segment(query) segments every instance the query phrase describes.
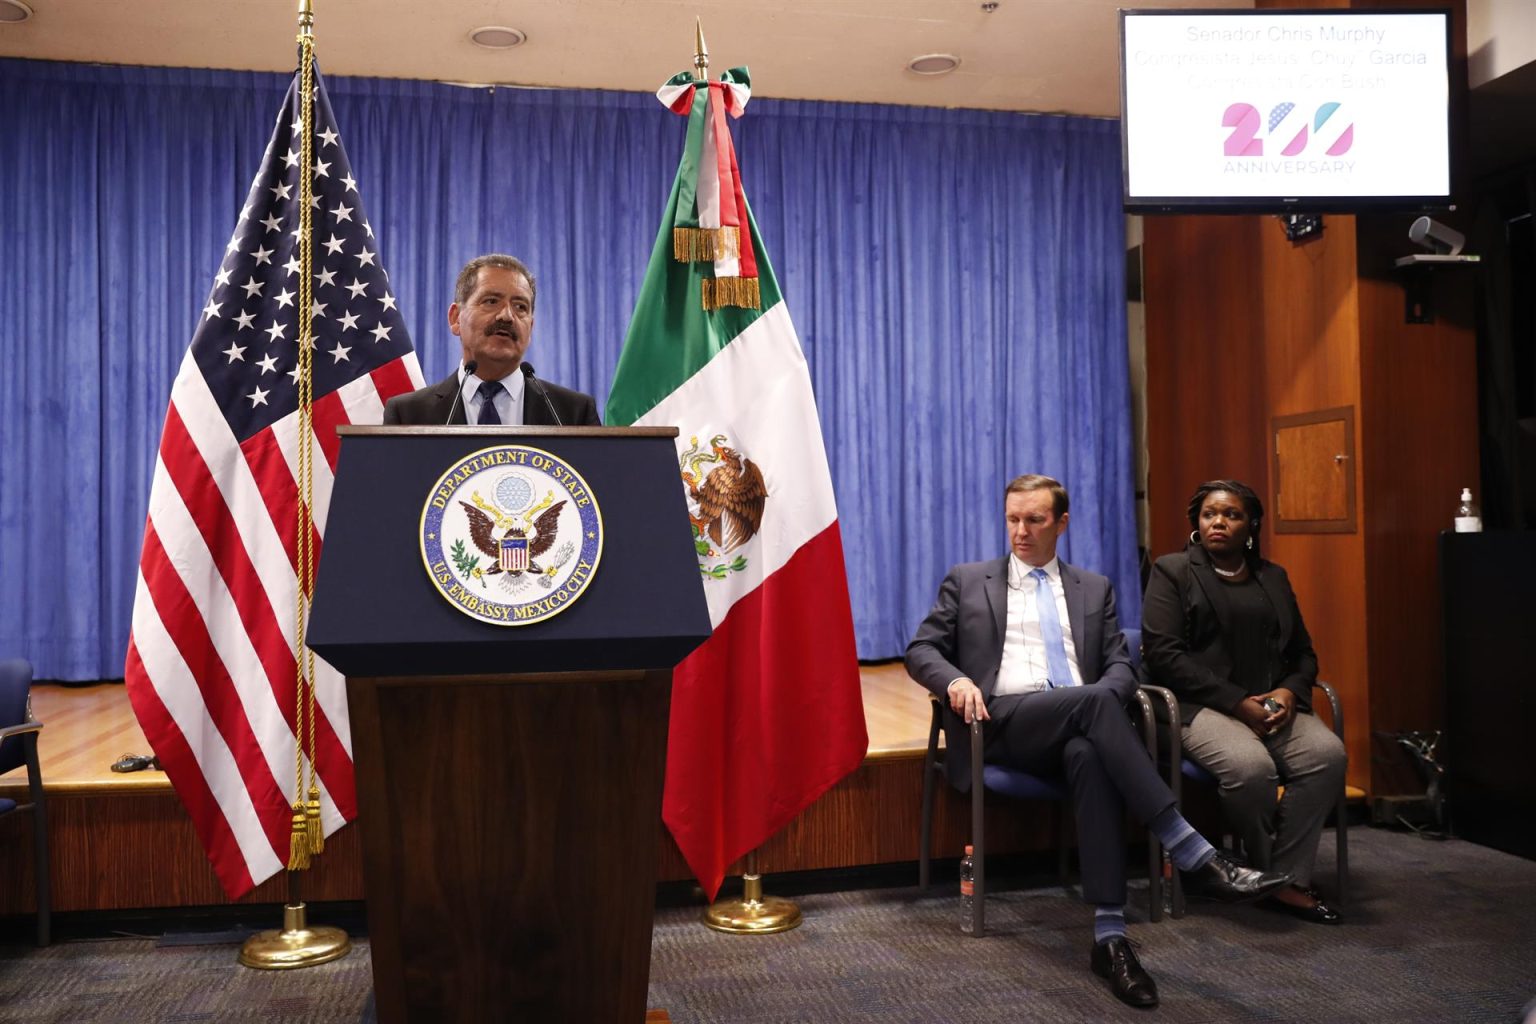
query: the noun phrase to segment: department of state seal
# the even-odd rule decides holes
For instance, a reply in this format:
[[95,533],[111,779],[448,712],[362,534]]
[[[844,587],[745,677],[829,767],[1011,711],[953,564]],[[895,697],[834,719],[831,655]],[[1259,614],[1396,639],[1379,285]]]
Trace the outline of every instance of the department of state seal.
[[597,501],[580,474],[553,453],[524,445],[501,445],[474,452],[451,466],[433,486],[422,513],[420,544],[426,570],[439,593],[462,613],[494,625],[517,626],[542,621],[568,608],[587,588],[600,560],[603,540],[601,516]]

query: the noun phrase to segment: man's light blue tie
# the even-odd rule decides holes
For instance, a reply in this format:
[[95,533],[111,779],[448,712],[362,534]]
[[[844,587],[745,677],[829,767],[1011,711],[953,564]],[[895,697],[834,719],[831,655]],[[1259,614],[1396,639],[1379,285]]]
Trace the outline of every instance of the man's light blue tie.
[[1046,652],[1050,687],[1056,687],[1074,685],[1066,653],[1059,615],[1053,592],[1044,569],[1036,568],[1029,575],[1036,580],[1036,597],[1042,638]]
[[498,381],[484,381],[478,387],[477,394],[481,401],[481,405],[477,421],[479,425],[500,425],[502,421],[495,407],[494,400],[503,390],[504,386]]

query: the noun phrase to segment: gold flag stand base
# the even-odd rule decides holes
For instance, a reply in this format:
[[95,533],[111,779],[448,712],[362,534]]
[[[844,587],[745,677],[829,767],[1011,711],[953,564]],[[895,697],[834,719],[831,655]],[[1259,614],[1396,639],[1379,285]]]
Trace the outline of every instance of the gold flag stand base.
[[346,955],[351,949],[350,939],[344,930],[330,926],[308,927],[306,905],[301,898],[298,871],[289,870],[288,875],[288,900],[284,908],[283,929],[262,931],[248,939],[242,946],[239,958],[240,963],[247,967],[266,970],[280,970],[310,967],[333,961]]
[[308,927],[306,920],[306,904],[285,904],[283,929],[262,931],[248,939],[242,947],[239,959],[242,965],[255,969],[278,970],[311,967],[341,958],[351,950],[350,938],[342,929],[330,926]]
[[713,930],[734,934],[772,934],[788,931],[798,926],[802,920],[801,911],[794,902],[780,898],[763,896],[761,876],[757,870],[757,854],[755,850],[749,854],[743,878],[744,886],[742,898],[737,900],[718,900],[706,909],[703,916],[704,923]]

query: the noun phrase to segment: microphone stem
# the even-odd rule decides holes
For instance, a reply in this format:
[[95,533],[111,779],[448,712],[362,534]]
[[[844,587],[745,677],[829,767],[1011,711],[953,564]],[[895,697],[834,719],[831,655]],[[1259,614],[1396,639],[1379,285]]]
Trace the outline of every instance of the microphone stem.
[[465,378],[474,373],[479,368],[476,360],[469,360],[463,367],[463,376],[458,377],[454,399],[450,406],[448,415],[443,425],[450,425],[455,411],[461,403]]
[[530,386],[536,386],[556,426],[563,427],[563,422],[558,415],[547,391],[542,382],[537,380],[531,364],[523,363],[520,368]]

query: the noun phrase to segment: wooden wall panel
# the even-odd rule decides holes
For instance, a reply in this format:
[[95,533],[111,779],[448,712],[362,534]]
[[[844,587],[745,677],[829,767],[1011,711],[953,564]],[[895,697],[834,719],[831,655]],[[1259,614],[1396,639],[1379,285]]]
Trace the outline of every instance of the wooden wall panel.
[[[227,902],[198,844],[190,822],[162,773],[150,771],[120,775],[106,769],[121,751],[146,749],[121,685],[88,687],[40,686],[33,691],[34,710],[46,724],[39,749],[49,796],[52,867],[57,906],[64,911],[219,905]],[[929,705],[928,693],[909,679],[899,662],[861,669],[871,744],[866,762],[765,845],[760,866],[769,873],[911,861],[917,857],[922,752],[927,740]],[[314,870],[302,876],[306,897],[315,900],[357,900],[363,897],[359,834],[365,821],[333,835]],[[31,908],[30,815],[10,815],[0,821],[0,916]],[[989,819],[990,845],[999,854],[1049,848],[1055,841],[1048,809],[999,801]],[[935,857],[958,857],[969,831],[968,800],[942,787],[936,806]],[[692,877],[669,833],[656,821],[660,879],[682,882]],[[286,899],[286,880],[281,875],[261,886],[243,902],[271,904]],[[0,778],[0,795],[26,798],[26,779],[19,769]]]
[[[184,809],[172,791],[145,794],[97,793],[50,795],[48,803],[50,851],[54,907],[59,911],[217,905],[228,903]],[[303,878],[305,898],[317,900],[360,900],[361,880],[356,829],[350,825],[329,838],[326,852]],[[33,902],[30,870],[0,872],[0,914],[30,911]],[[286,877],[281,874],[253,890],[240,902],[260,904],[286,901]],[[30,844],[6,850],[6,863],[30,862]]]
[[1185,512],[1188,497],[1200,482],[1217,477],[1239,478],[1261,487],[1267,470],[1262,308],[1257,301],[1264,292],[1261,263],[1245,256],[1256,249],[1260,230],[1267,226],[1260,218],[1223,216],[1155,216],[1144,221],[1144,251],[1147,386],[1148,498],[1152,558],[1183,549],[1190,529]]
[[[1364,489],[1371,514],[1362,519],[1368,565],[1369,647],[1374,679],[1370,712],[1372,728],[1390,732],[1439,728],[1444,722],[1441,600],[1436,548],[1438,532],[1450,528],[1460,489],[1479,484],[1476,340],[1472,306],[1475,269],[1465,267],[1440,269],[1434,274],[1435,323],[1415,325],[1405,323],[1402,285],[1387,268],[1406,245],[1407,217],[1384,221],[1361,234],[1361,358],[1365,366],[1361,440],[1373,453],[1365,467]],[[1376,766],[1374,789],[1379,792],[1410,792],[1422,786],[1405,759],[1377,744],[1385,759]]]
[[[763,874],[913,861],[918,857],[922,765],[921,758],[903,757],[867,761],[777,834],[760,849],[759,867]],[[1049,807],[988,796],[988,848],[999,854],[1050,849],[1055,843]],[[960,857],[970,832],[969,799],[944,785],[937,793],[932,851],[935,858]],[[665,881],[685,880],[693,877],[669,833],[663,830],[659,877]],[[741,873],[744,862],[738,861],[728,871],[729,876]]]
[[1369,790],[1371,750],[1369,689],[1371,678],[1366,640],[1365,563],[1363,544],[1358,534],[1280,535],[1269,556],[1287,569],[1319,658],[1319,675],[1338,690],[1345,715],[1346,743],[1350,756],[1348,784]]
[[[1257,261],[1262,269],[1263,319],[1258,333],[1263,348],[1264,410],[1268,417],[1302,414],[1329,408],[1360,406],[1359,327],[1354,216],[1325,216],[1323,236],[1298,244],[1287,240],[1278,217],[1259,217]],[[1365,560],[1363,539],[1359,532],[1332,534],[1279,534],[1266,529],[1263,539],[1267,556],[1287,570],[1319,657],[1320,676],[1337,687],[1344,709],[1350,762],[1349,783],[1364,788],[1368,786],[1370,758],[1369,669],[1366,635]],[[1356,522],[1371,512],[1362,497],[1360,463],[1370,455],[1355,438]],[[1267,458],[1261,494],[1272,502],[1275,489],[1271,459]]]
[[[1471,304],[1472,270],[1450,268],[1435,275],[1436,324],[1405,325],[1402,286],[1390,267],[1406,247],[1407,217],[1327,217],[1323,237],[1297,246],[1287,241],[1275,217],[1159,217],[1146,220],[1145,239],[1151,516],[1155,555],[1183,544],[1183,494],[1200,479],[1221,474],[1247,479],[1272,501],[1275,483],[1267,449],[1267,418],[1345,406],[1355,408],[1357,531],[1337,534],[1263,534],[1267,555],[1287,568],[1318,652],[1322,676],[1338,688],[1345,707],[1351,784],[1375,793],[1410,792],[1420,785],[1393,756],[1377,762],[1371,731],[1436,728],[1443,722],[1440,652],[1440,600],[1434,543],[1436,532],[1448,526],[1458,489],[1478,481],[1475,336]],[[1225,346],[1215,346],[1210,324],[1231,333]],[[1232,331],[1258,304],[1259,313],[1242,333]],[[1202,254],[1212,247],[1223,254],[1221,267]]]
[[[1144,273],[1146,278],[1149,488],[1153,557],[1183,548],[1189,530],[1185,500],[1199,482],[1215,477],[1235,477],[1253,486],[1267,502],[1272,498],[1270,417],[1359,403],[1358,324],[1354,286],[1354,217],[1327,217],[1323,237],[1296,246],[1289,242],[1275,216],[1150,216],[1144,223]],[[1366,787],[1370,760],[1363,544],[1359,534],[1277,535],[1266,528],[1261,535],[1267,556],[1287,569],[1319,655],[1323,677],[1339,687],[1345,710],[1351,784]],[[1361,493],[1357,457],[1356,490]]]
[[1257,298],[1263,316],[1256,328],[1263,351],[1266,398],[1272,415],[1285,415],[1358,404],[1360,374],[1357,343],[1359,327],[1355,278],[1355,217],[1327,215],[1322,236],[1298,244],[1287,241],[1279,217],[1255,217],[1259,247],[1256,255],[1263,283]]
[[[190,821],[173,792],[165,788],[153,793],[83,792],[50,796],[49,805],[54,908],[61,912],[225,905],[229,903],[200,847]],[[759,865],[764,874],[912,861],[917,859],[922,770],[920,757],[907,756],[868,760],[762,847]],[[354,823],[329,838],[326,851],[302,877],[304,898],[315,902],[364,899],[358,827]],[[994,854],[1050,849],[1055,841],[1049,806],[989,799],[988,843]],[[33,906],[29,822],[10,816],[0,824],[6,869],[0,872],[0,916],[30,912]],[[935,810],[934,857],[958,857],[969,835],[969,801],[944,785],[939,792]],[[660,881],[683,881],[692,877],[669,833],[657,822]],[[286,876],[281,873],[238,901],[247,904],[275,904],[287,900]]]
[[[1405,322],[1402,279],[1392,266],[1394,258],[1417,250],[1406,238],[1412,214],[1364,219],[1358,232],[1362,379],[1362,439],[1373,451],[1363,483],[1373,514],[1362,521],[1368,558],[1369,646],[1374,679],[1370,713],[1373,728],[1389,732],[1439,728],[1444,724],[1441,599],[1436,551],[1437,532],[1449,528],[1460,488],[1479,485],[1477,378],[1474,301],[1475,275],[1495,268],[1445,267],[1431,273],[1435,323],[1411,326]],[[1456,0],[1354,0],[1355,7],[1450,8],[1452,15],[1451,68],[1451,137],[1452,181],[1463,209],[1476,204],[1468,202],[1466,3]],[[1374,764],[1373,790],[1382,793],[1421,791],[1423,785],[1398,752],[1377,746],[1386,756]],[[1465,214],[1450,212],[1434,216],[1466,231]]]

